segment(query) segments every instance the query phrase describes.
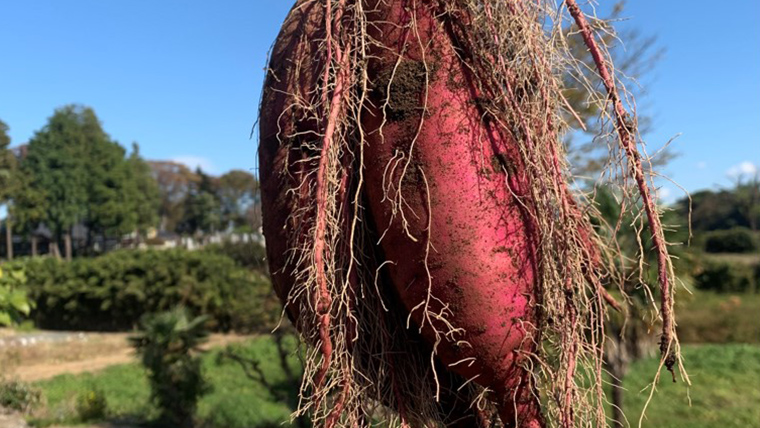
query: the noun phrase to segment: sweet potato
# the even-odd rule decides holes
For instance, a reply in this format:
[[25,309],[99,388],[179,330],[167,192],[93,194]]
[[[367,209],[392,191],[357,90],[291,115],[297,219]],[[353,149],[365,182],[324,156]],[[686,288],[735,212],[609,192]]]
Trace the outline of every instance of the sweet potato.
[[[362,126],[367,134],[366,195],[377,233],[383,235],[380,248],[367,250],[384,254],[390,279],[405,307],[444,364],[457,373],[497,392],[504,421],[510,423],[518,416],[526,422],[539,420],[538,404],[522,365],[532,342],[524,339],[533,322],[532,306],[535,266],[532,224],[516,199],[526,191],[514,145],[482,122],[476,100],[478,95],[444,28],[432,15],[429,6],[415,9],[419,39],[413,43],[409,31],[382,23],[407,21],[411,15],[398,2],[391,7],[383,5],[371,16],[376,20],[374,30],[384,45],[398,48],[378,52],[370,68],[372,108],[367,111]],[[290,304],[288,312],[294,320],[299,316],[289,295],[295,281],[294,252],[310,240],[308,224],[316,215],[306,176],[317,167],[314,155],[305,152],[299,140],[282,141],[278,136],[296,134],[306,135],[320,124],[288,113],[292,93],[308,93],[319,84],[319,66],[305,62],[296,75],[294,64],[318,57],[319,40],[324,39],[315,2],[302,2],[292,12],[272,52],[271,62],[277,81],[269,80],[262,103],[260,160],[264,224],[270,268],[278,295]],[[425,59],[417,43],[430,46]]]
[[534,322],[536,264],[534,224],[517,200],[528,194],[515,143],[481,121],[483,114],[477,103],[480,95],[465,64],[457,57],[445,26],[432,16],[432,8],[420,7],[408,11],[396,3],[379,22],[405,22],[414,14],[417,34],[394,25],[378,26],[377,34],[385,44],[399,49],[378,51],[376,60],[370,66],[370,80],[374,82],[373,105],[365,123],[368,141],[366,169],[367,195],[377,230],[384,235],[381,244],[393,284],[416,324],[423,327],[423,336],[431,343],[436,343],[439,357],[451,370],[496,392],[502,404],[502,420],[510,424],[519,413],[523,427],[539,420],[538,402],[523,366],[532,347],[531,337],[525,338]]
[[[551,406],[550,416],[566,426],[574,425],[575,399],[602,402],[600,386],[591,400],[576,390],[576,364],[586,358],[599,362],[597,329],[601,329],[602,297],[612,302],[601,288],[599,269],[606,256],[596,243],[594,231],[566,184],[558,113],[562,88],[544,46],[545,36],[537,18],[544,12],[531,2],[455,1],[299,0],[290,13],[273,48],[261,103],[259,159],[264,233],[274,287],[309,348],[302,396],[316,426],[365,425],[368,399],[394,410],[403,426],[485,422],[494,407],[504,426],[539,427],[544,425],[539,387]],[[605,415],[586,406],[581,420],[603,422]],[[601,372],[596,365],[596,384],[601,385]],[[490,404],[469,407],[476,399]],[[473,25],[487,27],[468,34]]]

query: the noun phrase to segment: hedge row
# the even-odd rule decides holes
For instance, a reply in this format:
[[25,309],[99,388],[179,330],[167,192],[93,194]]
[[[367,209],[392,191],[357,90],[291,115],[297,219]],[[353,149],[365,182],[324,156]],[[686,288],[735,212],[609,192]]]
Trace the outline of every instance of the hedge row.
[[221,243],[211,244],[204,247],[204,251],[212,252],[225,255],[233,259],[240,266],[266,274],[268,272],[266,258],[266,251],[264,246],[256,242],[239,242],[235,243],[227,241]]
[[735,228],[734,229],[713,231],[707,233],[705,243],[705,251],[709,253],[749,253],[757,251],[758,247],[755,236],[748,228]]
[[709,290],[719,292],[758,292],[760,283],[760,264],[754,264],[720,261],[707,261],[701,266],[699,270],[694,276],[695,283],[698,289]]
[[111,331],[132,330],[144,314],[167,310],[177,305],[184,305],[192,314],[206,314],[211,318],[212,328],[219,331],[254,331],[268,328],[279,313],[279,305],[273,296],[268,279],[262,274],[240,266],[232,258],[213,251],[172,250],[119,250],[96,258],[75,260],[69,263],[50,258],[23,259],[12,263],[22,263],[28,278],[27,286],[30,296],[37,304],[32,317],[39,328]]

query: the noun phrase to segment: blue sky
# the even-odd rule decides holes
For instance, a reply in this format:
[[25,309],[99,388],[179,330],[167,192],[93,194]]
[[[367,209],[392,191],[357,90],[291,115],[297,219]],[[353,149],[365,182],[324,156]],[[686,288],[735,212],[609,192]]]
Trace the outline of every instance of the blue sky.
[[[283,0],[209,1],[149,0],[27,0],[0,2],[0,118],[10,125],[13,145],[24,143],[42,126],[56,107],[73,102],[94,107],[108,133],[125,146],[138,141],[143,155],[150,159],[175,159],[217,174],[234,168],[251,170],[255,167],[256,141],[249,138],[256,115],[267,52],[291,4]],[[631,1],[624,14],[631,19],[620,25],[633,25],[646,34],[656,34],[667,52],[646,81],[648,94],[643,104],[655,119],[654,131],[646,139],[656,147],[680,133],[672,148],[681,155],[663,171],[689,191],[730,185],[729,170],[750,171],[760,164],[760,30],[760,2],[749,0],[732,2],[730,7],[717,7],[710,1]],[[675,185],[664,184],[666,200],[680,196]]]

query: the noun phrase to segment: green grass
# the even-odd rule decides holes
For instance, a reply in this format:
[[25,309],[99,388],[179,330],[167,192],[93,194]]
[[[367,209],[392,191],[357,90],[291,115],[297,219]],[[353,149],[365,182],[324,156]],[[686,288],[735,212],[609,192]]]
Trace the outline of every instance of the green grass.
[[[228,359],[219,359],[220,349],[210,352],[203,356],[204,373],[214,389],[200,400],[198,416],[204,427],[237,428],[276,427],[288,419],[298,391],[289,383],[280,366],[274,342],[270,337],[262,337],[232,347],[238,355],[260,361],[262,372],[266,374],[267,380],[272,386],[271,391],[252,379],[248,378],[238,364]],[[139,422],[148,422],[157,416],[157,410],[150,401],[148,380],[145,372],[138,363],[111,367],[97,374],[64,375],[35,384],[41,388],[47,401],[46,409],[32,421],[35,425],[66,424],[82,423],[76,415],[75,401],[77,395],[93,390],[101,390],[106,397],[109,419]],[[298,366],[296,357],[291,357],[290,363],[293,368]]]
[[[648,408],[643,427],[695,428],[735,428],[756,427],[760,425],[760,346],[735,344],[731,345],[686,345],[683,350],[687,371],[691,377],[692,387],[688,389],[683,382],[672,383],[668,372],[664,372],[656,393]],[[639,392],[651,382],[658,364],[657,357],[634,363],[624,382],[626,390],[624,410],[632,426],[636,427],[649,391]]]
[[134,419],[136,415],[152,415],[156,413],[154,407],[149,404],[149,388],[147,379],[144,372],[138,364],[111,366],[98,374],[62,375],[47,381],[39,382],[35,385],[40,387],[47,402],[46,410],[31,421],[39,425],[47,425],[53,423],[79,423],[76,413],[75,403],[77,396],[95,390],[100,390],[105,394],[108,405],[108,413],[117,419]]
[[[684,382],[671,383],[668,372],[664,372],[658,390],[648,408],[643,426],[648,427],[697,428],[733,428],[757,426],[760,421],[760,346],[739,344],[684,345],[684,357],[693,385],[688,391]],[[273,391],[248,378],[237,364],[228,360],[218,361],[219,351],[211,352],[204,356],[204,371],[215,389],[202,399],[199,406],[199,418],[205,428],[254,428],[277,427],[287,420],[296,396],[294,386],[288,383],[279,365],[275,347],[271,339],[264,337],[236,346],[237,351],[246,357],[257,359],[273,386]],[[37,383],[43,390],[48,402],[46,417],[36,421],[38,425],[57,423],[77,424],[73,400],[76,395],[94,389],[102,390],[108,402],[109,419],[145,422],[156,416],[156,410],[149,400],[149,389],[145,374],[138,364],[111,367],[100,373],[74,376],[68,375]],[[633,364],[625,380],[625,409],[632,426],[636,427],[649,391],[640,392],[652,381],[659,359],[653,357]],[[688,403],[687,390],[691,397],[692,405]],[[297,365],[294,358],[292,368]]]

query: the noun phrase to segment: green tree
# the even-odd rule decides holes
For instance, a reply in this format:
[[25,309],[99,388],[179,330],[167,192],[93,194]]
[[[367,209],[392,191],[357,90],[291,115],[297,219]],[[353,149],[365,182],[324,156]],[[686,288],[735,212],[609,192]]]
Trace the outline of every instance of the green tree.
[[6,259],[13,260],[12,232],[10,203],[16,186],[17,164],[15,156],[9,148],[10,140],[8,134],[9,126],[0,119],[0,205],[5,205],[7,210],[6,219],[6,246],[7,250]]
[[182,233],[194,235],[212,233],[220,229],[222,217],[221,214],[221,204],[216,192],[217,188],[214,178],[206,174],[199,167],[195,174],[198,178],[197,184],[192,189],[185,199],[184,204],[184,213],[182,221],[177,229]]
[[22,162],[23,171],[29,174],[29,181],[25,189],[38,195],[45,194],[47,201],[45,214],[43,220],[52,231],[57,241],[63,236],[65,243],[66,258],[71,259],[71,228],[78,222],[83,220],[87,214],[88,184],[87,154],[89,145],[98,143],[92,139],[101,140],[107,139],[92,109],[71,105],[57,109],[49,119],[47,125],[35,134],[29,143],[27,155]]
[[737,209],[747,226],[753,231],[757,231],[760,220],[760,172],[755,172],[754,174],[737,176],[733,192],[737,202]]
[[147,162],[156,181],[159,189],[159,196],[160,202],[159,206],[160,226],[162,230],[174,231],[178,231],[178,227],[181,223],[184,216],[184,202],[198,181],[198,177],[186,166],[177,162],[167,161],[150,161]]
[[240,170],[232,170],[219,177],[218,184],[218,193],[221,206],[222,226],[231,226],[235,227],[250,226],[254,226],[250,223],[249,212],[257,202],[257,195],[258,183],[253,174]]
[[132,199],[133,205],[133,210],[136,216],[136,230],[139,236],[144,235],[148,229],[158,225],[161,199],[158,184],[156,180],[152,175],[151,167],[140,155],[139,147],[137,143],[133,143],[132,151],[127,161],[129,168],[133,178],[131,190],[134,194]]
[[16,184],[13,194],[13,203],[10,207],[10,213],[15,222],[16,230],[24,234],[31,236],[31,244],[32,256],[36,256],[38,252],[37,243],[37,236],[33,233],[39,225],[45,221],[48,210],[48,199],[44,189],[31,185],[31,176],[27,169],[22,167],[18,171]]
[[93,139],[87,151],[86,165],[90,173],[87,180],[86,223],[92,233],[98,233],[104,236],[111,235],[122,235],[135,230],[138,220],[138,216],[135,210],[135,200],[138,196],[134,174],[125,158],[126,151],[118,144],[107,139]]
[[0,267],[0,326],[10,326],[18,324],[23,318],[29,315],[34,305],[29,298],[25,287],[27,278],[23,265],[19,264],[7,264]]
[[676,204],[676,209],[683,218],[688,218],[690,210],[691,212],[691,222],[693,230],[699,232],[729,229],[742,226],[749,226],[739,207],[740,203],[736,195],[733,191],[727,190],[713,191],[709,190],[697,191],[691,195],[691,199],[687,198],[680,199]]
[[[26,157],[22,163],[22,171],[26,178],[25,182],[20,186],[18,215],[33,229],[42,221],[51,229],[56,238],[63,236],[66,247],[66,258],[70,260],[72,253],[70,230],[76,224],[86,225],[88,232],[88,249],[94,235],[106,236],[118,236],[148,227],[154,223],[157,197],[157,189],[148,167],[140,158],[136,146],[129,158],[126,158],[126,151],[105,132],[93,109],[81,106],[69,105],[56,110],[46,126],[30,140]],[[45,204],[37,205],[44,196]]]

